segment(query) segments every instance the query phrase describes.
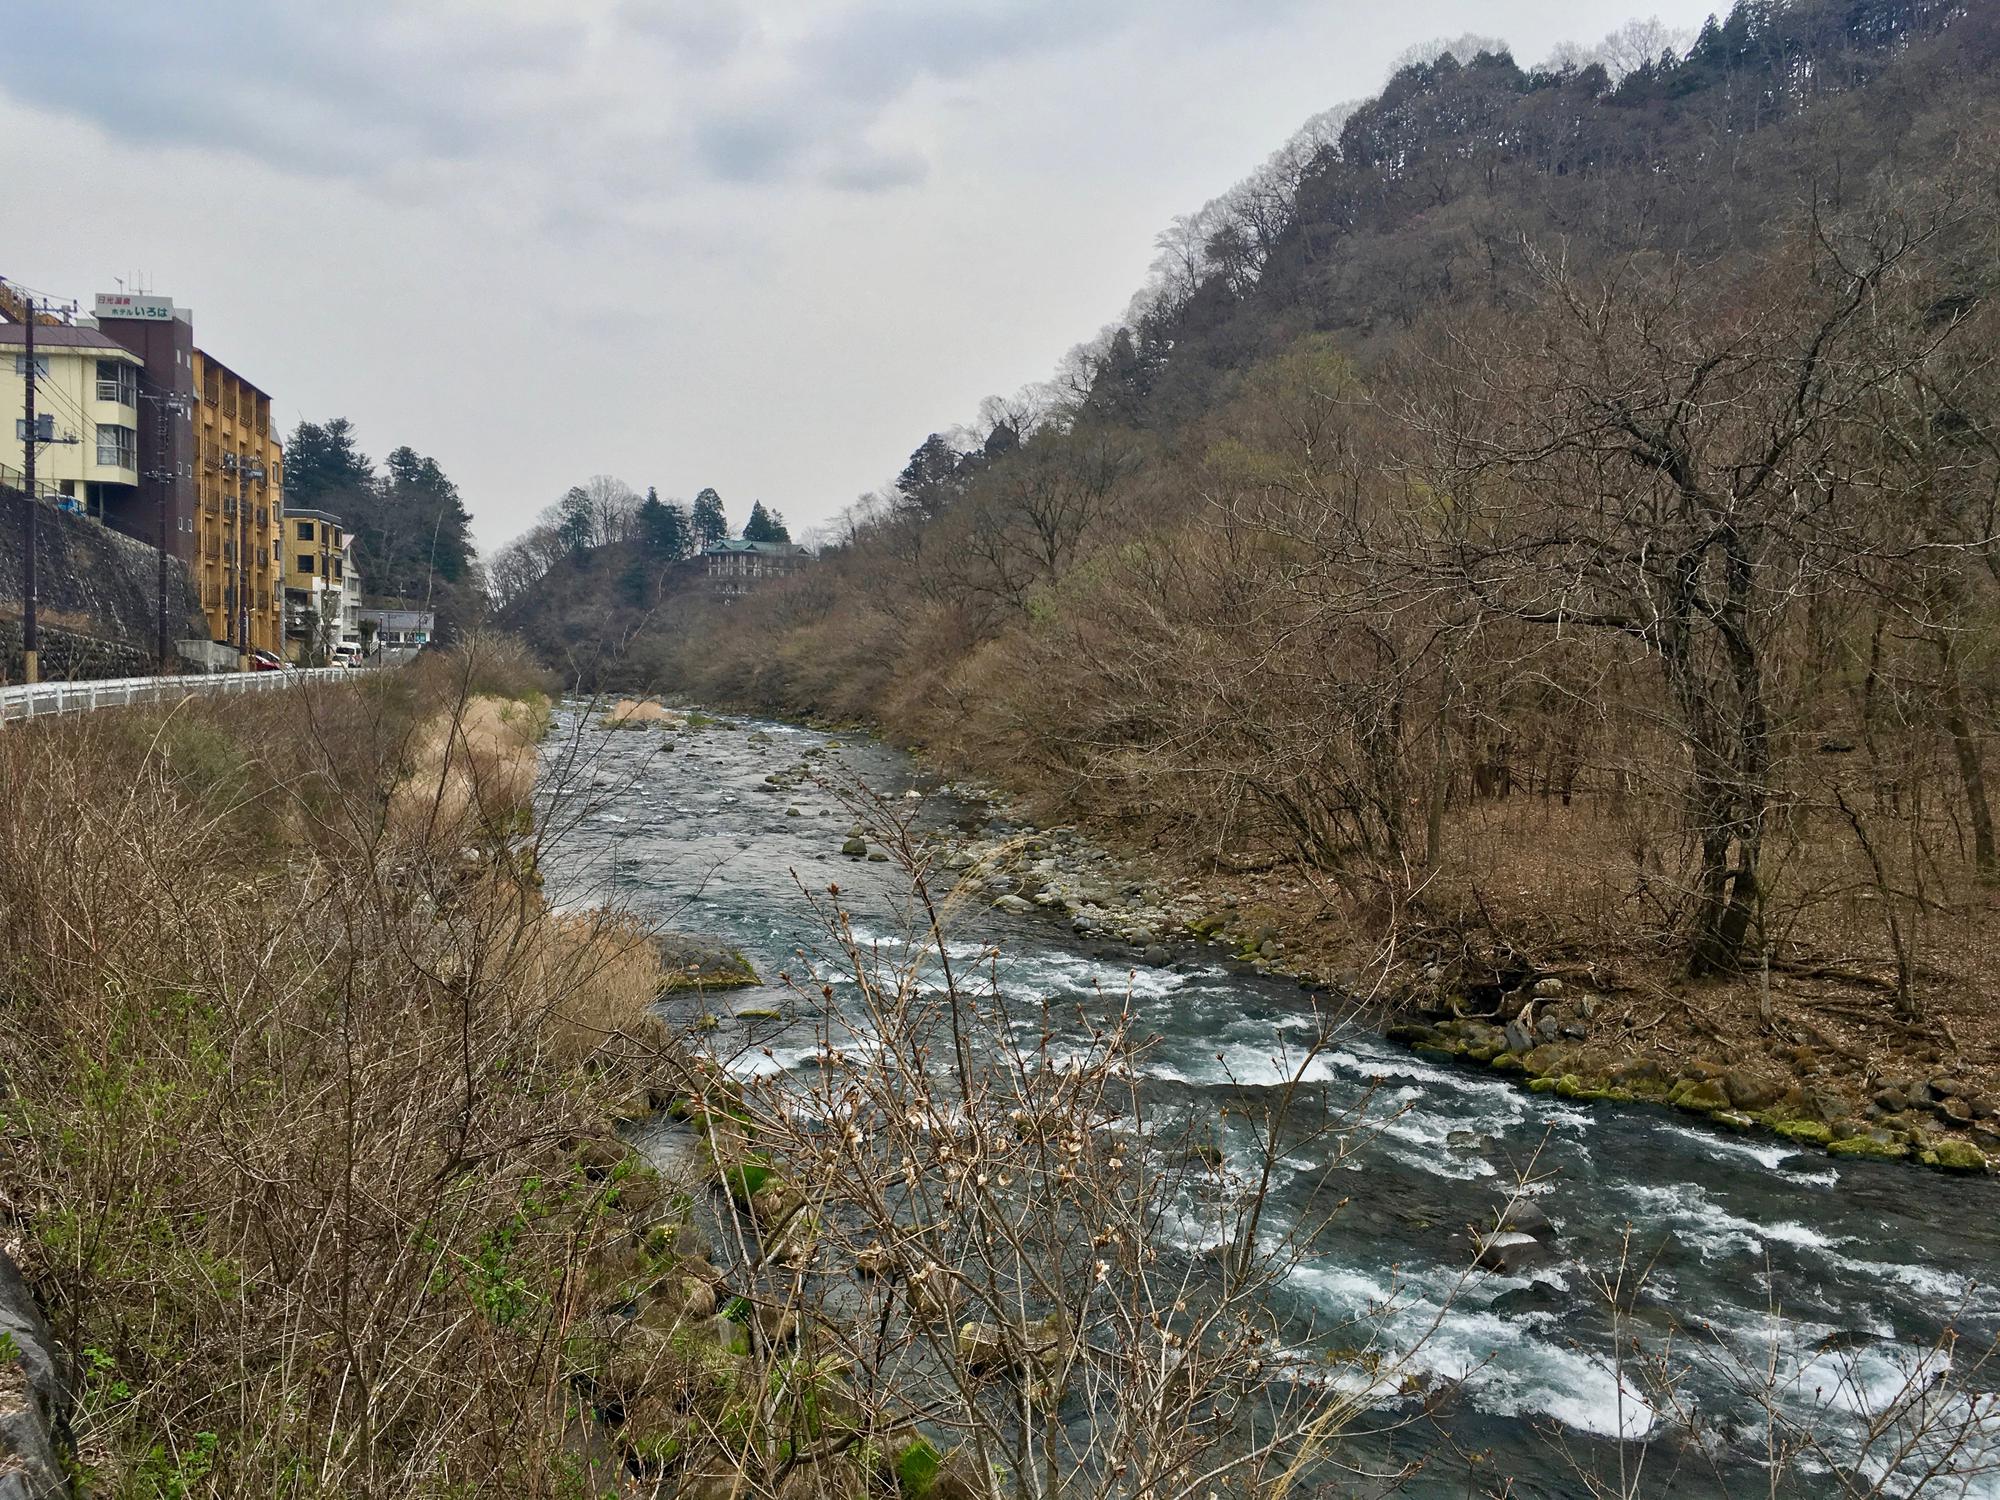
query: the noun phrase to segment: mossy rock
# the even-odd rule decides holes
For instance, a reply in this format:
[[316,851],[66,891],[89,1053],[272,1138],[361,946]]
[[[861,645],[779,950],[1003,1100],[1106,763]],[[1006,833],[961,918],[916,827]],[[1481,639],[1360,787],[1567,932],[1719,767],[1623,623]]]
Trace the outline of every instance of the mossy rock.
[[1635,1098],[1628,1090],[1585,1079],[1575,1074],[1564,1074],[1557,1079],[1555,1091],[1559,1097],[1585,1102],[1629,1103]]
[[1536,1075],[1560,1075],[1570,1060],[1569,1050],[1556,1044],[1542,1044],[1522,1055],[1523,1065],[1526,1071]]
[[1712,1119],[1717,1123],[1739,1131],[1747,1131],[1755,1128],[1757,1123],[1749,1113],[1732,1109],[1714,1111]]
[[733,1015],[735,1020],[757,1020],[782,1021],[784,1016],[782,1011],[772,1005],[754,1004],[733,1011]]
[[1727,1094],[1720,1082],[1710,1079],[1685,1079],[1668,1094],[1668,1102],[1680,1109],[1695,1113],[1712,1113],[1729,1110],[1730,1106]]
[[732,1198],[745,1208],[751,1207],[756,1195],[773,1177],[773,1168],[769,1162],[754,1157],[724,1169],[722,1176],[724,1183]]
[[905,1496],[920,1497],[927,1496],[936,1483],[944,1462],[943,1455],[929,1439],[918,1435],[895,1449],[890,1458],[890,1470],[897,1490]]
[[1435,1060],[1448,1061],[1456,1061],[1458,1056],[1457,1049],[1442,1039],[1435,1041],[1416,1044],[1411,1049],[1415,1055]]
[[1392,1025],[1386,1030],[1385,1037],[1388,1041],[1407,1046],[1416,1046],[1422,1044],[1435,1044],[1444,1034],[1441,1028],[1418,1023]]
[[1899,1160],[1908,1156],[1909,1148],[1905,1143],[1894,1141],[1881,1141],[1868,1136],[1854,1136],[1829,1142],[1827,1149],[1831,1154],[1841,1157],[1887,1160]]
[[1528,1084],[1529,1091],[1536,1093],[1555,1093],[1560,1083],[1560,1077],[1545,1075],[1532,1078]]
[[1989,1169],[1989,1160],[1981,1149],[1968,1142],[1952,1138],[1940,1138],[1933,1141],[1920,1157],[1924,1164],[1949,1172],[1964,1173],[1986,1173]]
[[615,1210],[630,1217],[645,1217],[659,1207],[666,1197],[664,1182],[656,1171],[635,1156],[629,1156],[612,1169],[600,1193],[600,1204],[608,1210]]
[[1776,1122],[1773,1127],[1778,1134],[1788,1139],[1824,1147],[1829,1146],[1834,1137],[1830,1127],[1816,1120],[1804,1119],[1790,1119]]
[[688,1434],[682,1427],[659,1431],[636,1431],[629,1425],[619,1433],[624,1447],[637,1462],[654,1469],[663,1469],[675,1463],[686,1449]]
[[762,982],[753,967],[740,951],[708,939],[677,933],[663,933],[654,938],[664,975],[659,991],[664,994],[688,990],[722,990],[755,986]]
[[1493,1068],[1501,1071],[1523,1073],[1527,1072],[1527,1066],[1521,1057],[1510,1051],[1503,1051],[1492,1058],[1489,1065]]

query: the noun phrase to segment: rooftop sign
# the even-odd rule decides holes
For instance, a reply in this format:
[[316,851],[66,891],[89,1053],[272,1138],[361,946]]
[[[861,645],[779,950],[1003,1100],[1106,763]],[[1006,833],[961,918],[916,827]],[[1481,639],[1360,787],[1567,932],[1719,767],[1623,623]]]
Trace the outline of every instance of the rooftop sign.
[[98,318],[125,318],[149,321],[172,321],[174,316],[172,299],[153,295],[123,293],[101,294],[95,296],[94,311]]

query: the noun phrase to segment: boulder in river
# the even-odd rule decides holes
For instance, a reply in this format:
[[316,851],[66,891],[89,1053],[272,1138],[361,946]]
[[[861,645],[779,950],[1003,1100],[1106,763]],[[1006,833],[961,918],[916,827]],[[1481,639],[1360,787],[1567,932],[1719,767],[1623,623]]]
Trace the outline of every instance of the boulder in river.
[[762,982],[741,951],[715,940],[675,933],[664,933],[654,939],[664,975],[662,993],[691,989],[721,989],[753,986]]
[[1480,1268],[1502,1275],[1523,1275],[1528,1271],[1548,1263],[1553,1258],[1550,1249],[1543,1241],[1529,1234],[1509,1230],[1477,1237],[1475,1262]]
[[1516,1197],[1499,1211],[1499,1229],[1504,1232],[1532,1235],[1544,1239],[1552,1239],[1555,1233],[1554,1226],[1545,1211],[1533,1199]]

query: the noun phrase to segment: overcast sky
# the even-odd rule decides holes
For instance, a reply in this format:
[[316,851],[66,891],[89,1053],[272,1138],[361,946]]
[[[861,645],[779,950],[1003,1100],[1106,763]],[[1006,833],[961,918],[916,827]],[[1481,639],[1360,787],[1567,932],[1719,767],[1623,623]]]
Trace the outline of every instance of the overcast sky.
[[[194,309],[197,342],[272,394],[281,424],[348,415],[374,457],[403,442],[435,456],[463,490],[483,547],[504,542],[569,485],[601,472],[681,498],[713,484],[738,524],[756,497],[811,526],[892,477],[925,432],[970,420],[981,397],[1047,377],[1064,351],[1119,315],[1146,275],[1157,231],[1245,176],[1314,112],[1378,89],[1394,57],[1415,43],[1472,31],[1505,37],[1525,64],[1570,41],[1592,44],[1634,12],[1600,0],[626,0],[12,0],[0,97],[0,276],[85,303],[122,275]],[[1634,0],[1639,13],[1692,27],[1715,0]]]

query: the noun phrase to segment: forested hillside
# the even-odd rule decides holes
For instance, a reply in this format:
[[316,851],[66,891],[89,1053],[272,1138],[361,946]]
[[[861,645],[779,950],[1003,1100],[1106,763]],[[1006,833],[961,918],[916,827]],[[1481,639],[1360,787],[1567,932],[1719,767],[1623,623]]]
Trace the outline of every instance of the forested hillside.
[[[700,577],[695,559],[701,548],[730,537],[733,528],[722,498],[712,486],[700,489],[690,504],[663,498],[650,486],[644,497],[613,475],[596,475],[543,510],[533,527],[495,553],[488,574],[496,624],[525,638],[546,666],[571,684],[591,691],[647,688],[670,670],[686,624],[680,618]],[[750,541],[790,542],[783,515],[754,500],[740,532]]]
[[1159,270],[1124,322],[1069,358],[1053,385],[990,404],[974,433],[936,433],[819,567],[726,613],[690,619],[669,681],[713,698],[879,723],[947,759],[1213,870],[1266,873],[1375,960],[1432,954],[1470,970],[1520,951],[1626,956],[1645,973],[1838,972],[1884,1014],[1962,1003],[1983,984],[1997,861],[1985,769],[1996,721],[2000,607],[2000,385],[1994,380],[2000,7],[1957,0],[1746,0],[1691,45],[1616,72],[1600,61],[1529,72],[1504,53],[1446,54],[1398,72],[1378,98],[1318,123],[1254,178],[1162,236]]
[[403,600],[438,611],[440,636],[447,640],[485,613],[484,581],[470,533],[470,518],[456,487],[434,460],[405,445],[390,451],[381,472],[360,448],[350,422],[336,417],[323,424],[301,422],[286,444],[286,502],[289,509],[315,509],[338,515],[354,542],[355,560],[368,598]]

